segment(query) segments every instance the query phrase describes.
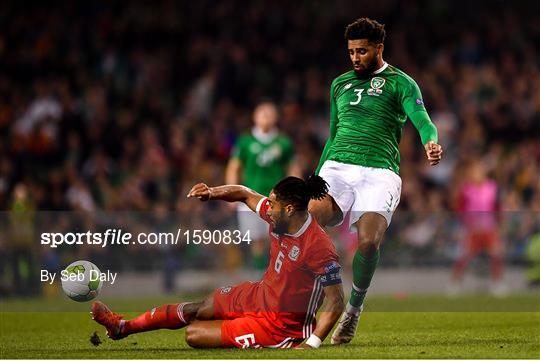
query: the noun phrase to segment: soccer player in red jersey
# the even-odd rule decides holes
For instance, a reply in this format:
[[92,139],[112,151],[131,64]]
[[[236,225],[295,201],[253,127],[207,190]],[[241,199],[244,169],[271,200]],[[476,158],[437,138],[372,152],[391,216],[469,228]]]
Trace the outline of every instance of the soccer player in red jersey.
[[486,251],[490,257],[492,282],[489,290],[496,296],[504,296],[507,292],[507,288],[502,281],[503,277],[504,244],[499,234],[498,195],[498,189],[497,184],[494,180],[489,178],[484,165],[479,160],[475,159],[467,163],[464,183],[460,184],[456,205],[457,210],[460,214],[464,233],[460,247],[460,255],[453,266],[452,277],[452,283],[449,291],[452,295],[460,291],[463,277],[468,264],[482,251]]
[[[287,177],[278,183],[267,198],[246,187],[238,185],[228,185],[213,187],[200,183],[194,186],[187,195],[204,201],[221,200],[231,202],[242,201],[268,223],[271,242],[270,249],[270,263],[260,282],[245,282],[238,285],[219,288],[202,302],[185,303],[165,305],[153,309],[131,320],[123,320],[121,316],[112,312],[101,302],[94,302],[92,309],[93,320],[106,327],[108,336],[114,339],[120,339],[134,333],[166,328],[177,329],[187,326],[186,341],[190,346],[202,348],[217,347],[258,348],[263,347],[286,348],[294,347],[305,348],[317,348],[329,333],[344,309],[344,299],[337,253],[331,240],[307,210],[310,199],[321,199],[327,192],[327,186],[323,178],[313,175],[307,181],[294,177]],[[322,311],[317,323],[315,315],[322,305]]]

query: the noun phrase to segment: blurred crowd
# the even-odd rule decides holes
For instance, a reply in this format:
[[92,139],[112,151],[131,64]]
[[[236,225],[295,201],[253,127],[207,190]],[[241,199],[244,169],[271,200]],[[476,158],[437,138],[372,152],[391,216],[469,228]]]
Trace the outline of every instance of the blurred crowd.
[[[169,212],[194,215],[203,212],[206,206],[185,199],[186,192],[199,180],[215,186],[224,182],[224,169],[236,137],[252,128],[251,111],[260,99],[273,99],[280,108],[280,129],[294,139],[296,156],[305,176],[314,171],[328,132],[328,99],[331,80],[350,68],[343,32],[346,24],[361,16],[370,16],[386,24],[385,60],[410,74],[421,86],[428,111],[439,130],[439,139],[445,150],[442,164],[431,169],[424,158],[418,134],[410,124],[406,127],[401,145],[403,190],[396,220],[386,244],[397,252],[404,244],[422,250],[450,237],[449,227],[434,228],[434,220],[454,211],[454,196],[463,178],[462,163],[479,158],[498,185],[500,210],[527,215],[532,221],[503,237],[524,247],[529,236],[539,231],[540,188],[540,17],[535,4],[500,2],[386,0],[363,4],[348,0],[338,2],[316,1],[221,1],[196,1],[122,2],[70,2],[57,7],[44,4],[2,3],[0,18],[0,209],[7,210],[110,212],[114,211]],[[217,205],[215,214],[233,211]],[[0,240],[0,248],[8,248],[6,237]]]

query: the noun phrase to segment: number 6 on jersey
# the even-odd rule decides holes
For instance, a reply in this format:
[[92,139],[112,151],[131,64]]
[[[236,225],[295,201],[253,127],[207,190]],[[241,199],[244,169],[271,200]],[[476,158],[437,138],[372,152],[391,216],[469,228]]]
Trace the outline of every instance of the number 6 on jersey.
[[276,272],[279,273],[283,263],[282,260],[284,257],[284,255],[281,250],[277,255],[274,267]]

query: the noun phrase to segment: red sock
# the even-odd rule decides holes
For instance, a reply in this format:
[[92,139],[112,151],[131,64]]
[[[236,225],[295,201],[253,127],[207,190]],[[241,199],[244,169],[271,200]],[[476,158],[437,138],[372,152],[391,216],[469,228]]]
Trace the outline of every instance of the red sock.
[[461,281],[463,277],[465,271],[471,259],[470,255],[465,255],[459,259],[454,263],[453,270],[453,278],[452,276],[453,281]]
[[183,308],[186,303],[180,304],[169,304],[158,307],[144,313],[134,319],[124,321],[121,333],[127,335],[135,333],[160,329],[178,329],[187,325],[183,312]]
[[492,256],[491,261],[491,275],[493,280],[495,281],[499,281],[502,279],[503,269],[503,259],[502,257],[497,255],[498,256]]

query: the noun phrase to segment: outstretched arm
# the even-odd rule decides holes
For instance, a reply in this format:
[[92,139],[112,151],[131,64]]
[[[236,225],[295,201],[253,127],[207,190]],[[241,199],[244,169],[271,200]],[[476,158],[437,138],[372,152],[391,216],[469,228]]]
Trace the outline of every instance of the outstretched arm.
[[316,328],[313,333],[307,341],[299,346],[297,348],[317,348],[320,344],[327,336],[335,324],[338,320],[344,309],[344,297],[342,283],[337,284],[324,287],[325,297],[317,324]]
[[441,145],[437,144],[438,140],[438,136],[437,129],[428,116],[427,112],[423,111],[419,111],[412,113],[409,117],[418,131],[425,149],[427,159],[432,166],[438,164],[442,158],[443,149]]
[[411,80],[402,97],[402,105],[406,114],[411,120],[420,135],[422,143],[425,149],[427,159],[432,166],[438,164],[442,158],[443,151],[442,146],[438,144],[438,134],[437,129],[431,120],[425,108],[420,90],[417,84]]
[[223,200],[229,202],[235,202],[239,201],[245,203],[251,210],[256,211],[256,207],[260,200],[264,198],[262,195],[244,186],[238,185],[224,185],[216,187],[210,187],[203,183],[197,183],[189,192],[187,197],[194,197],[200,199],[201,201],[216,200]]

